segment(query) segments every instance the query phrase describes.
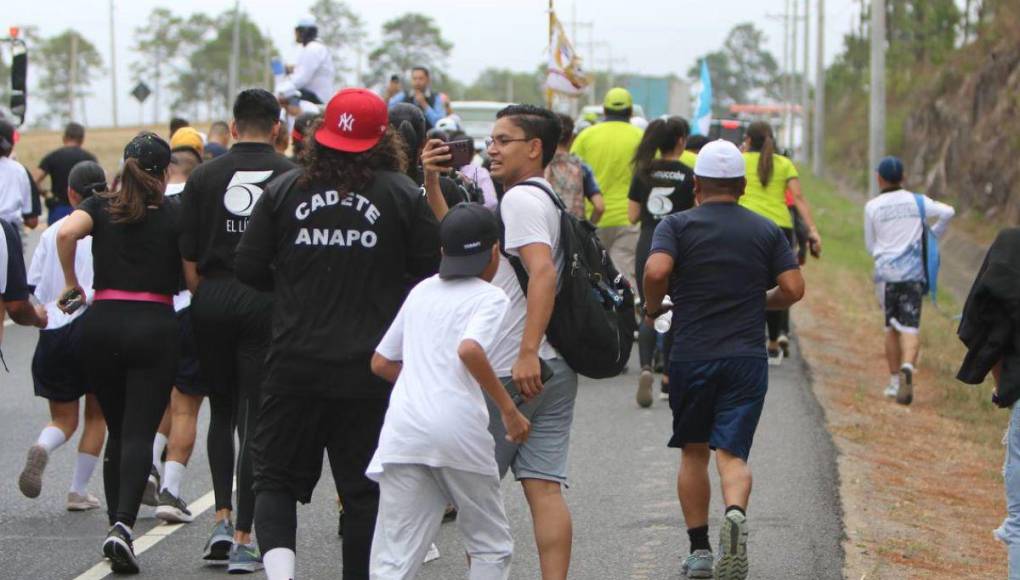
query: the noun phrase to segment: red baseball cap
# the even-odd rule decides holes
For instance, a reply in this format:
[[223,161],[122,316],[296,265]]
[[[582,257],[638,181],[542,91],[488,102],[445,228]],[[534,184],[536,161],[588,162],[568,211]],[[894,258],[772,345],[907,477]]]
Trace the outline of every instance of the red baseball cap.
[[388,110],[385,102],[373,92],[363,88],[349,88],[339,92],[327,104],[323,122],[315,134],[316,141],[326,147],[343,152],[360,153],[372,148],[378,143],[386,131],[388,123]]

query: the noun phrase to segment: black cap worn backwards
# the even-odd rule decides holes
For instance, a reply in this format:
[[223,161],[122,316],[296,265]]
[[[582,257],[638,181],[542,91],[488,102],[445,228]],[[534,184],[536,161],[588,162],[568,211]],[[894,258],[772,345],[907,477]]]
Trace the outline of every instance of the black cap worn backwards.
[[480,204],[461,203],[450,209],[440,225],[440,236],[443,253],[439,271],[440,277],[444,279],[480,276],[490,262],[491,249],[499,237],[499,228],[497,220],[493,213]]
[[171,148],[167,142],[154,133],[144,132],[135,137],[124,149],[124,160],[132,158],[137,160],[141,167],[148,173],[157,174],[166,170],[171,160]]
[[106,191],[107,187],[106,175],[103,169],[97,162],[86,160],[74,165],[69,174],[68,179],[68,185],[83,198],[87,198],[96,193]]

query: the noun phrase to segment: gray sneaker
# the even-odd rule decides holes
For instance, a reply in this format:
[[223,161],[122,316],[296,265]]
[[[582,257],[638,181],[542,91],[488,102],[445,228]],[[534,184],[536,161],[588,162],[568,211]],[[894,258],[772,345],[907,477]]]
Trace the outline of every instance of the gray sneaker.
[[654,382],[654,375],[650,369],[646,368],[640,372],[638,389],[636,395],[636,401],[639,407],[645,408],[650,407],[653,403],[652,390],[652,386]]
[[230,557],[231,548],[233,544],[234,528],[228,518],[215,524],[210,537],[205,546],[202,558],[211,563],[226,564]]
[[194,517],[192,513],[188,510],[187,505],[180,497],[175,496],[167,489],[163,489],[159,495],[159,504],[155,511],[155,517],[169,523],[189,523],[193,521]]
[[908,365],[903,365],[900,370],[900,386],[896,394],[896,402],[902,405],[911,405],[913,397],[913,384],[912,384],[914,369]]
[[730,510],[725,516],[720,534],[720,556],[717,562],[715,571],[717,580],[744,580],[748,577],[749,567],[747,553],[747,546],[748,534],[747,519],[745,515],[736,510]]
[[161,479],[158,471],[154,464],[150,470],[150,475],[149,475],[143,492],[142,505],[155,507],[159,505],[159,492],[161,485]]
[[40,495],[42,486],[42,476],[48,462],[48,453],[45,448],[37,444],[30,447],[28,451],[24,468],[19,477],[18,482],[20,491],[28,498],[35,498]]
[[713,570],[714,560],[713,553],[709,550],[701,549],[696,550],[685,558],[681,570],[684,577],[690,579],[710,579],[714,578]]
[[260,552],[254,543],[250,544],[233,544],[230,550],[228,569],[228,573],[233,574],[243,574],[252,573],[262,569],[263,566]]

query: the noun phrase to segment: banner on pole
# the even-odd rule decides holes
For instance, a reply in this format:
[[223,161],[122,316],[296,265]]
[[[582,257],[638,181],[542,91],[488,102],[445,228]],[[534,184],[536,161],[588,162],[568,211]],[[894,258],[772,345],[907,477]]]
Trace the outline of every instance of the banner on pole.
[[710,129],[712,118],[712,101],[713,97],[710,73],[706,60],[702,60],[698,94],[692,126],[692,135],[708,135]]
[[548,69],[546,84],[547,90],[557,93],[573,96],[581,95],[590,82],[582,67],[580,58],[567,36],[560,22],[553,11],[550,11],[550,39]]

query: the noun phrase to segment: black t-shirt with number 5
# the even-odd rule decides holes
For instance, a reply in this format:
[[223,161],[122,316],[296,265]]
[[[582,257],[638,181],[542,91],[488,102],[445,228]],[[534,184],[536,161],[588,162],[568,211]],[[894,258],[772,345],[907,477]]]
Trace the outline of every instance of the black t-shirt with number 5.
[[653,229],[665,216],[689,209],[694,206],[693,171],[682,162],[669,160],[658,160],[653,162],[649,176],[643,177],[635,174],[629,192],[629,199],[641,204],[640,222],[642,229]]

